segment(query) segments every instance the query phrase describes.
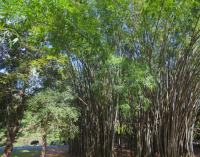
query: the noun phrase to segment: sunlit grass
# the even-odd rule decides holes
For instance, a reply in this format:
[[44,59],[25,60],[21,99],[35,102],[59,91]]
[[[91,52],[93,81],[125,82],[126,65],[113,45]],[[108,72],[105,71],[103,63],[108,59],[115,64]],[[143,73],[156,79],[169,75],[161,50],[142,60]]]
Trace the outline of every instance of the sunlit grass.
[[[11,157],[39,157],[41,152],[41,150],[13,150],[11,154]],[[0,155],[4,154],[3,153],[3,151],[0,151]]]

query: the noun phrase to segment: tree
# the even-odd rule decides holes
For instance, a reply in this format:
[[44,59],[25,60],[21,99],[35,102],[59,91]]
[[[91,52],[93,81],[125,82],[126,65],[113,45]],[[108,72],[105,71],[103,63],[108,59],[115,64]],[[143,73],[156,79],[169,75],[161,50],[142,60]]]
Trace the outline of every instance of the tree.
[[74,138],[78,132],[78,131],[77,127],[73,123],[77,121],[78,116],[78,112],[77,112],[76,108],[72,107],[70,103],[73,103],[73,99],[74,99],[69,90],[61,93],[56,89],[55,92],[48,88],[47,89],[38,94],[29,100],[28,105],[28,107],[31,109],[25,113],[26,117],[29,121],[29,124],[30,128],[36,128],[33,126],[39,126],[41,127],[37,127],[43,134],[43,144],[42,151],[40,157],[44,157],[45,152],[46,148],[46,141],[48,137],[49,134],[53,135],[53,134],[58,136],[62,131],[68,132],[69,133],[67,137],[65,138]]
[[[20,126],[20,124],[19,120],[22,119],[24,107],[25,94],[25,90],[27,86],[29,71],[27,64],[26,56],[25,52],[16,46],[17,47],[8,48],[4,50],[6,51],[2,51],[1,58],[5,67],[4,72],[2,75],[1,80],[1,84],[5,87],[1,94],[3,95],[4,99],[6,102],[6,107],[4,111],[5,114],[4,114],[6,126],[7,141],[6,148],[5,148],[3,156],[10,156],[14,141],[17,133]],[[25,54],[24,57],[21,57],[22,54]],[[13,51],[15,51],[14,55]]]
[[[131,131],[134,143],[134,154],[139,157],[144,156],[153,156],[157,152],[162,156],[193,156],[191,132],[190,128],[192,124],[192,116],[193,108],[199,95],[199,35],[199,2],[186,0],[187,1],[125,1],[127,0],[117,1],[98,0],[92,1],[62,1],[51,2],[47,0],[43,0],[35,2],[20,0],[23,7],[18,7],[14,2],[10,2],[5,0],[4,7],[9,8],[8,3],[14,3],[13,12],[4,11],[11,17],[16,15],[15,11],[20,10],[20,16],[25,24],[29,26],[29,30],[31,37],[27,39],[26,45],[36,52],[40,52],[42,57],[31,63],[44,72],[50,78],[56,78],[46,71],[41,69],[40,65],[45,62],[50,58],[57,60],[59,64],[58,68],[63,79],[67,80],[73,89],[74,94],[77,98],[77,103],[81,108],[81,116],[79,120],[80,137],[75,139],[70,142],[70,151],[73,155],[76,151],[81,156],[98,156],[107,157],[114,156],[114,141],[116,122],[118,118],[121,124],[123,120],[122,115],[128,118],[132,129]],[[63,58],[60,63],[58,58]],[[65,82],[57,79],[60,83]]]
[[[32,58],[31,53],[27,52],[27,51],[19,42],[23,40],[23,36],[27,36],[25,33],[19,37],[20,31],[17,34],[18,31],[16,27],[14,27],[14,30],[12,26],[6,23],[2,24],[2,20],[4,23],[6,19],[1,20],[0,34],[1,48],[0,58],[1,60],[1,75],[0,77],[1,87],[4,87],[0,94],[1,94],[1,98],[4,103],[4,107],[3,112],[4,119],[2,119],[5,128],[6,126],[6,131],[7,143],[4,152],[3,156],[10,156],[14,142],[17,137],[18,129],[19,131],[21,121],[20,121],[23,117],[23,115],[26,97],[28,95],[28,91],[26,90],[28,86],[29,76],[29,72],[30,68],[28,63]],[[13,20],[16,18],[12,19]]]

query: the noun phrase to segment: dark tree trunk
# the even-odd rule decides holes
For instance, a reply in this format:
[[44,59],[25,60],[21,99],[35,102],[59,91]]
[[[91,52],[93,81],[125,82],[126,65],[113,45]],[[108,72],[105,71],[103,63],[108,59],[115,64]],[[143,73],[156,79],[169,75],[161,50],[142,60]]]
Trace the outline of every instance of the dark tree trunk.
[[7,126],[7,142],[3,155],[3,157],[10,157],[11,155],[12,150],[14,142],[15,142],[15,138],[17,131],[18,133],[19,125],[18,119],[16,116],[15,120],[14,125],[12,129],[9,128],[8,116],[6,116]]
[[10,140],[10,142],[7,142],[4,152],[2,156],[3,157],[11,157],[12,147],[13,149],[13,144]]
[[13,126],[14,127],[10,128],[9,117],[9,112],[7,109],[7,113],[5,117],[6,119],[7,136],[7,143],[3,154],[2,157],[11,157],[11,154],[14,142],[15,142],[15,138],[19,128],[19,116],[22,116],[23,112],[23,103],[24,93],[26,85],[27,82],[25,82],[22,92],[21,90],[19,94],[20,96],[20,103],[17,107],[17,113],[15,117]]

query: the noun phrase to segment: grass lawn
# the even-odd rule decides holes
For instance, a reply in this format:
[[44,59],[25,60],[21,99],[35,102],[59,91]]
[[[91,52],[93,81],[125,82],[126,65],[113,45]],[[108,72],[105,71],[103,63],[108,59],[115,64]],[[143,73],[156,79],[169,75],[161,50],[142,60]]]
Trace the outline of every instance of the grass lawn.
[[[13,150],[11,156],[12,157],[39,157],[41,152],[41,150]],[[3,153],[3,151],[0,151],[0,155],[4,154]]]

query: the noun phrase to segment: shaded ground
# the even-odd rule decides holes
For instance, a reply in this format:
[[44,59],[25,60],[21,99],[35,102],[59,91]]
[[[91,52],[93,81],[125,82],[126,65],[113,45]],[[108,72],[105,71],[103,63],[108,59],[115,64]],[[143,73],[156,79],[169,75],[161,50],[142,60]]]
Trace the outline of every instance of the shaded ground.
[[[45,157],[77,157],[75,156],[71,156],[67,154],[68,150],[68,148],[55,148],[53,149],[47,149]],[[200,146],[194,146],[194,151],[195,157],[200,157]],[[123,151],[123,157],[131,157],[131,153],[130,150],[124,148]],[[118,157],[117,149],[115,146],[115,157]]]
[[[46,152],[45,157],[77,157],[75,156],[71,156],[67,154],[68,150],[68,148],[67,147],[57,148],[53,147],[55,148],[47,148]],[[42,150],[19,150],[17,151],[13,151],[12,153],[12,157],[15,156],[22,156],[23,153],[23,156],[36,157],[38,157],[41,151]],[[194,146],[194,149],[195,157],[200,157],[200,146]],[[123,149],[123,157],[130,157],[131,155],[131,154],[130,150],[126,149]],[[115,157],[118,157],[117,149],[115,147]],[[0,151],[0,157],[3,153],[3,151]]]
[[67,155],[68,149],[67,147],[64,148],[59,148],[47,149],[45,155],[45,157],[77,157],[75,156],[70,156],[68,153]]
[[[200,146],[194,146],[193,149],[194,149],[194,153],[195,157],[200,157]],[[123,153],[122,151],[123,155],[123,157],[131,157],[131,151],[128,149],[123,149]],[[119,157],[117,152],[117,148],[115,148],[115,157]],[[133,154],[133,151],[132,152]]]
[[[123,148],[122,151],[123,157],[131,157],[131,150]],[[114,150],[114,155],[115,157],[119,157],[118,154],[117,147],[115,147]],[[134,156],[133,150],[132,153]],[[120,149],[119,148],[119,150],[120,150]]]
[[57,148],[49,149],[47,148],[46,150],[45,157],[66,157],[66,153],[68,150],[68,148],[66,147],[64,148]]
[[193,146],[195,157],[200,157],[200,146]]
[[[41,150],[13,150],[11,156],[12,157],[17,157],[15,156],[22,157],[39,157],[39,156],[41,152]],[[0,157],[1,157],[1,156],[3,153],[3,151],[0,151]]]

